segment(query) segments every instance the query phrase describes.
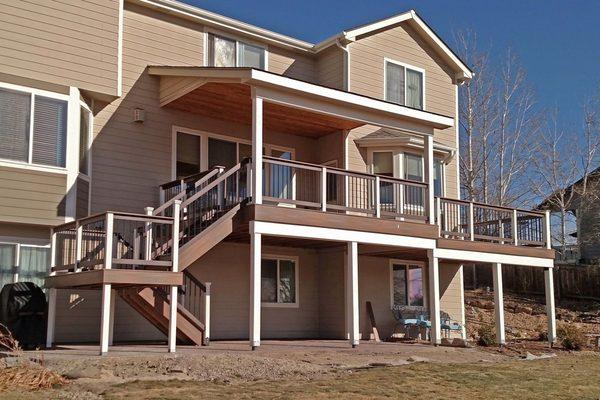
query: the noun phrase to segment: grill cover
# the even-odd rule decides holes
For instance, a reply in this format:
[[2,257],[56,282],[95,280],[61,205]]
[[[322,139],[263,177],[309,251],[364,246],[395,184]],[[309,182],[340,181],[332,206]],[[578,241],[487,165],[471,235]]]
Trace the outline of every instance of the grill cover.
[[0,292],[0,323],[6,326],[23,349],[33,349],[45,345],[47,302],[43,290],[32,282],[20,282],[5,285]]

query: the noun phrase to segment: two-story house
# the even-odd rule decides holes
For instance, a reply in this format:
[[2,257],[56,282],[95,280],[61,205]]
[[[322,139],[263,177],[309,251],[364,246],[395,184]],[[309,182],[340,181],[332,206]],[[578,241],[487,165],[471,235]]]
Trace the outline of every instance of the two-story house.
[[442,342],[442,314],[465,327],[462,264],[491,262],[494,266],[498,342],[504,343],[501,264],[545,267],[550,342],[555,338],[552,272],[554,255],[550,247],[547,214],[460,201],[458,165],[458,90],[474,73],[413,10],[341,32],[315,45],[172,0],[34,1],[1,4],[0,101],[0,243],[3,282],[44,277],[49,297],[48,343],[100,341],[103,354],[113,341],[165,340],[168,336],[169,350],[174,352],[176,339],[197,344],[213,339],[247,339],[255,349],[263,338],[346,338],[354,347],[372,331],[365,303],[370,301],[381,335],[388,338],[395,329],[393,307],[413,306],[427,308],[433,344]]

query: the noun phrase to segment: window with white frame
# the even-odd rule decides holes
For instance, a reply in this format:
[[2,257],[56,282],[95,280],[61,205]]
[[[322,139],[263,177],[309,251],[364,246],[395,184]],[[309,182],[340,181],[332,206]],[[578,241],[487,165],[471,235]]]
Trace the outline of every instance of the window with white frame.
[[424,109],[424,70],[389,60],[385,60],[385,100],[387,101],[417,109]]
[[392,262],[391,267],[391,290],[392,306],[424,306],[423,278],[423,267],[419,265],[408,264],[396,262]]
[[68,102],[64,96],[51,97],[33,92],[9,89],[4,87],[0,87],[0,159],[16,161],[32,164],[60,167],[65,167],[66,157],[67,124]]
[[434,196],[439,197],[444,196],[444,172],[443,161],[439,159],[434,159]]
[[91,129],[91,112],[87,108],[82,106],[80,109],[80,126],[79,149],[79,172],[85,175],[90,175],[90,167],[89,152]]
[[262,259],[261,268],[261,300],[263,304],[272,304],[293,305],[297,304],[298,278],[298,263],[296,258],[276,257],[266,256]]
[[45,276],[49,273],[50,257],[50,250],[49,246],[30,245],[15,243],[0,242],[0,290],[6,283],[23,282],[32,282],[39,286],[43,285]]
[[216,67],[249,67],[265,69],[265,59],[266,51],[264,48],[214,34],[208,34],[208,65]]

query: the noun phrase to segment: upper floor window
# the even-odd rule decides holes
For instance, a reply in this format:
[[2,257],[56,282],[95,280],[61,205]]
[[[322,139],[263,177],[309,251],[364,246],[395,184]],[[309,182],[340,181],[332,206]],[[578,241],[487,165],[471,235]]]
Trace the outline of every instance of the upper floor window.
[[67,115],[68,101],[29,92],[0,88],[0,158],[28,163],[60,167],[65,167],[66,157]]
[[212,34],[208,34],[209,65],[216,67],[249,67],[265,69],[265,49],[261,47],[252,45],[247,43]]
[[417,68],[387,60],[385,62],[385,100],[391,102],[417,109],[424,109],[424,71]]

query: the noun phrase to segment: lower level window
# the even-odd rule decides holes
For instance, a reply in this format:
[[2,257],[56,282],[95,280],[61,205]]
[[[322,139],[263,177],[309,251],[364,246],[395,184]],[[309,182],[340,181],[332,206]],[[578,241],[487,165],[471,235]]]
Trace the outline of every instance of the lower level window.
[[45,276],[49,274],[50,256],[50,248],[43,246],[37,246],[7,243],[0,243],[0,290],[5,284],[17,282],[32,282],[39,286],[43,285]]
[[262,258],[261,273],[261,299],[262,303],[271,304],[293,304],[297,303],[297,261],[294,259],[271,257]]
[[395,262],[392,266],[392,286],[393,306],[423,306],[423,278],[422,267],[417,265],[397,264]]

